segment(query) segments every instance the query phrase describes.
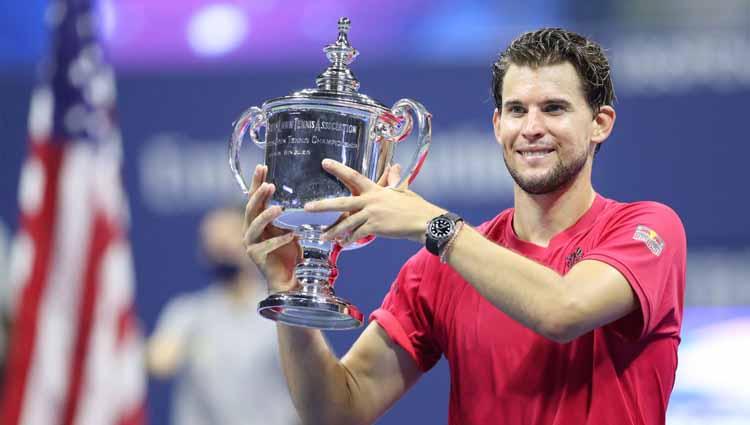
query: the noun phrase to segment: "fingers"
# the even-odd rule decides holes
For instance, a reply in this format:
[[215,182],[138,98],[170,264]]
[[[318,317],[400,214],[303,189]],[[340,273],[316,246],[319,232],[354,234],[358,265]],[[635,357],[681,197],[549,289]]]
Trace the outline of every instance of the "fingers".
[[382,174],[378,180],[377,183],[379,186],[384,187],[388,185],[388,178],[391,168],[391,164],[387,165],[386,166]]
[[388,170],[387,181],[387,186],[392,188],[396,188],[401,178],[401,164],[395,164]]
[[331,159],[324,159],[321,164],[325,170],[336,177],[350,189],[354,193],[363,193],[377,185],[377,184],[353,169],[341,163]]
[[358,241],[363,238],[370,236],[373,233],[369,230],[367,225],[363,224],[346,237],[346,239],[342,243],[342,245],[346,245]]
[[257,189],[265,179],[267,172],[267,166],[258,164],[255,168],[250,188],[250,193],[254,193]]
[[251,221],[244,235],[244,244],[249,245],[256,243],[260,238],[263,232],[270,223],[281,215],[283,209],[279,206],[274,206],[264,210]]
[[245,226],[248,228],[253,221],[265,208],[269,200],[275,191],[275,185],[268,183],[261,183],[259,187],[251,195],[246,206],[245,213]]
[[360,212],[361,213],[352,214],[329,229],[322,235],[324,240],[345,239],[368,220],[364,213]]
[[364,206],[364,201],[361,196],[357,196],[353,197],[341,197],[308,202],[304,206],[304,210],[308,212],[342,211],[356,211],[362,209]]
[[278,236],[267,239],[261,242],[247,245],[246,254],[250,257],[252,261],[261,266],[265,263],[268,255],[274,251],[286,245],[295,240],[295,236],[293,232],[289,232]]
[[255,168],[249,190],[250,196],[249,196],[245,211],[245,221],[244,226],[247,227],[257,214],[257,207],[258,198],[256,195],[265,180],[267,173],[267,166],[258,164]]

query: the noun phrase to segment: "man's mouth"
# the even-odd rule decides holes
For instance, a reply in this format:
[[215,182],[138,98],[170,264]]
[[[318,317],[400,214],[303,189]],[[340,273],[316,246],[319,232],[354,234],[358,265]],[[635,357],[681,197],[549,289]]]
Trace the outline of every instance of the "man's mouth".
[[520,150],[516,152],[524,158],[527,159],[543,158],[552,153],[555,149],[532,149],[528,150]]

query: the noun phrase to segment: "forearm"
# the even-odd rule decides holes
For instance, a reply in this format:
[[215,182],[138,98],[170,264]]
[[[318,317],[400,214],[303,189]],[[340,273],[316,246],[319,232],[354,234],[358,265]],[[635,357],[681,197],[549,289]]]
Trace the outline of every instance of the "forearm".
[[349,424],[356,423],[350,375],[329,347],[321,331],[277,324],[281,362],[294,404],[304,424]]
[[576,308],[561,275],[549,268],[490,241],[474,229],[465,225],[457,236],[449,253],[448,263],[485,298],[497,308],[525,326],[544,336],[554,340],[565,340],[568,332],[567,327],[576,313]]

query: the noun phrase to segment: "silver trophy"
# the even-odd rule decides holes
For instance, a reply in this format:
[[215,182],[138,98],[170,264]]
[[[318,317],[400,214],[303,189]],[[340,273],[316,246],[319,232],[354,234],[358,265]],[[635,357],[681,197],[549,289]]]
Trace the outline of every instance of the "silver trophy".
[[[294,231],[301,246],[303,255],[294,272],[299,284],[294,290],[272,294],[259,303],[258,310],[264,317],[291,325],[323,329],[351,329],[363,324],[363,313],[348,301],[335,296],[333,285],[338,273],[336,261],[340,251],[362,247],[374,238],[368,237],[343,247],[334,241],[321,241],[321,234],[339,219],[340,213],[312,213],[303,211],[304,204],[310,201],[352,195],[348,188],[322,168],[321,161],[326,158],[336,159],[374,181],[378,181],[392,160],[396,144],[408,138],[416,125],[418,130],[416,151],[400,183],[413,180],[425,159],[431,139],[431,114],[415,100],[401,99],[391,109],[365,95],[358,93],[359,83],[348,66],[359,53],[348,42],[349,18],[341,18],[338,22],[338,40],[323,49],[331,64],[316,80],[317,88],[298,91],[288,96],[268,100],[261,106],[248,108],[235,123],[229,147],[230,167],[244,193],[250,192],[240,166],[240,150],[246,134],[265,154],[264,159],[268,169],[267,180],[277,188],[269,204],[283,206],[283,213],[273,222],[276,226]],[[263,126],[265,133],[262,138],[259,131]]]

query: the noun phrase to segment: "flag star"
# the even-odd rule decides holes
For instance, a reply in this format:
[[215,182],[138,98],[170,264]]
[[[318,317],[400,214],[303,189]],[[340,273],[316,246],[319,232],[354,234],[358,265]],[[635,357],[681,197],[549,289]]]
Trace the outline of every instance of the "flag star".
[[28,128],[31,140],[37,142],[46,141],[47,137],[52,129],[54,106],[54,96],[49,86],[41,86],[33,91],[30,103],[30,111],[28,123]]
[[101,52],[95,45],[90,45],[81,49],[76,56],[71,62],[68,69],[68,78],[71,84],[76,87],[84,87],[100,67],[101,61]]
[[96,107],[103,107],[112,106],[114,103],[116,94],[115,91],[114,78],[112,70],[107,67],[102,67],[94,74],[85,90],[84,95],[87,101]]

